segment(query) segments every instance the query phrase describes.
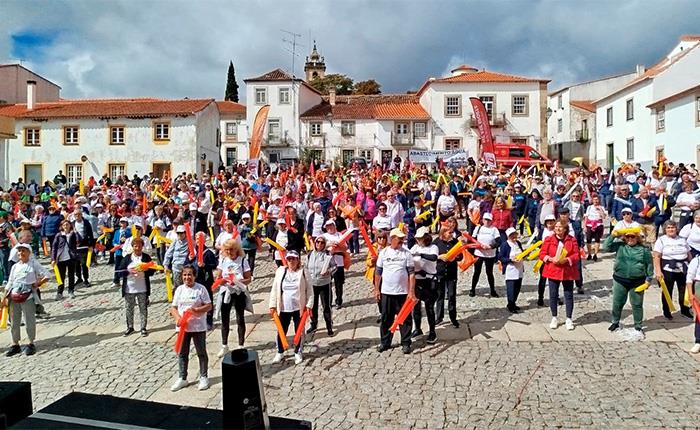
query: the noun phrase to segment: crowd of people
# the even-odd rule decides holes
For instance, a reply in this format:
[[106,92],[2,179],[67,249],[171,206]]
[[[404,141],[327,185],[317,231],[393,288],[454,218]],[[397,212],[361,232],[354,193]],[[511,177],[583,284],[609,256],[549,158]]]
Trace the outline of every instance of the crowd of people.
[[[140,335],[147,336],[151,277],[162,271],[179,337],[179,377],[172,390],[186,387],[189,344],[193,343],[200,361],[199,390],[208,388],[205,334],[219,320],[221,333],[220,357],[228,352],[232,309],[235,313],[238,347],[245,345],[246,312],[253,312],[249,285],[255,278],[256,258],[268,258],[277,264],[268,306],[278,329],[276,363],[284,360],[288,346],[286,334],[294,322],[294,363],[302,362],[303,334],[318,330],[320,307],[327,335],[334,336],[333,312],[343,308],[345,272],[363,253],[368,284],[379,309],[380,352],[390,349],[394,332],[399,329],[402,352],[411,353],[411,340],[423,335],[423,312],[427,321],[427,343],[437,343],[436,326],[443,324],[447,299],[447,316],[455,329],[460,327],[456,304],[458,272],[473,268],[467,294],[477,296],[483,273],[494,301],[504,292],[506,311],[517,314],[526,263],[531,260],[538,277],[538,306],[544,306],[547,288],[552,330],[559,326],[558,308],[564,304],[566,329],[574,330],[574,293],[584,294],[583,265],[598,262],[600,251],[615,253],[610,331],[619,330],[622,309],[629,297],[636,329],[643,333],[643,300],[646,289],[655,281],[662,287],[661,301],[665,318],[674,319],[674,287],[682,317],[693,318],[700,308],[694,293],[694,282],[700,278],[700,196],[696,166],[664,162],[645,172],[639,165],[624,164],[611,171],[598,166],[563,169],[537,165],[489,168],[472,160],[459,166],[413,165],[408,159],[385,166],[325,166],[316,162],[295,164],[252,174],[243,167],[198,175],[184,173],[174,177],[93,178],[69,185],[62,171],[47,183],[25,185],[21,178],[0,195],[0,275],[4,283],[3,306],[11,320],[12,344],[6,355],[35,354],[36,318],[44,316],[41,288],[52,277],[57,284],[56,301],[79,294],[90,285],[90,270],[96,263],[114,265],[113,288],[121,290],[125,306],[125,337],[135,333],[134,316],[138,305]],[[28,344],[20,349],[20,323],[24,319]],[[700,352],[700,325],[696,320],[694,353]],[[494,270],[503,273],[505,292],[495,282]],[[50,269],[38,262],[41,255],[50,260]]]

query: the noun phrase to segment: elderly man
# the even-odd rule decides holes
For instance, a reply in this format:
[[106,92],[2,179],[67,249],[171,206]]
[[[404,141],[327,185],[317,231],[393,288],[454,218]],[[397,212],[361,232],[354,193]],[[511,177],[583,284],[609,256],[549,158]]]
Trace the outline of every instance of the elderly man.
[[[396,316],[408,298],[415,300],[415,279],[413,258],[411,254],[403,245],[405,235],[400,229],[393,229],[390,233],[390,245],[380,251],[377,259],[374,283],[374,291],[375,299],[380,302],[381,314],[381,321],[380,330],[381,342],[377,349],[380,353],[389,349],[391,345],[393,334],[390,330]],[[408,317],[400,327],[402,351],[405,355],[411,352],[411,341],[412,319]]]
[[76,275],[77,279],[76,283],[83,283],[84,287],[90,287],[89,276],[89,268],[87,265],[87,256],[90,248],[95,245],[95,240],[91,223],[83,217],[82,207],[77,207],[74,211],[74,220],[73,222],[74,230],[78,235],[79,240],[77,245],[78,257],[78,261],[76,269]]
[[396,228],[403,220],[404,211],[403,207],[397,198],[395,190],[392,189],[387,192],[387,199],[384,203],[386,204],[387,208],[387,216],[389,216],[391,220],[391,228]]
[[640,188],[638,198],[633,199],[633,218],[641,226],[644,237],[644,242],[650,247],[652,247],[656,240],[655,212],[649,213],[656,205],[656,197],[651,195],[646,188]]
[[179,225],[176,229],[177,238],[166,252],[164,262],[164,267],[173,273],[173,285],[180,285],[183,283],[182,274],[182,269],[188,258],[189,254],[188,243],[186,237],[186,225]]

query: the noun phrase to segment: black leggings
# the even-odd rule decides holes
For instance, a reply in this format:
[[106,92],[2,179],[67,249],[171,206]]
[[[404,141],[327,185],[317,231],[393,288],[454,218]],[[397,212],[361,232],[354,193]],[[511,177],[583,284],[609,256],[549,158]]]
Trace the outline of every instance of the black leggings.
[[319,297],[323,308],[323,315],[326,325],[327,330],[332,330],[331,307],[330,305],[331,295],[330,283],[326,285],[318,286],[313,286],[314,298],[311,319],[311,327],[316,328],[318,323]]
[[236,315],[239,347],[244,345],[246,329],[244,315],[246,300],[246,296],[243,292],[239,294],[233,294],[229,303],[222,302],[221,307],[221,323],[222,344],[227,346],[230,327],[230,319],[231,307],[235,308]]
[[[670,295],[673,298],[674,283],[678,289],[678,302],[681,310],[688,310],[689,307],[684,306],[684,301],[686,282],[686,274],[682,272],[670,272],[663,269],[663,277]],[[670,310],[662,293],[661,298],[664,315],[671,315]]]
[[495,289],[495,283],[493,270],[496,259],[495,257],[489,258],[479,257],[474,264],[474,274],[473,274],[471,290],[475,291],[477,285],[481,274],[482,266],[485,264],[486,273],[489,286],[492,291],[496,290]]
[[[292,312],[280,312],[279,317],[284,333],[286,334],[290,325],[293,320],[294,324],[294,335],[299,327],[301,316],[301,312],[297,310]],[[277,341],[277,349],[278,353],[283,353],[284,351],[282,347],[280,338],[278,333],[276,343]],[[302,339],[299,343],[294,349],[295,353],[301,352],[303,344],[303,334]]]
[[249,250],[245,250],[245,253],[247,257],[251,272],[251,277],[254,273],[255,263],[257,249],[251,249]]
[[57,263],[59,273],[63,282],[58,286],[57,293],[62,294],[67,280],[68,292],[70,293],[74,292],[75,284],[75,272],[76,264],[73,258],[65,261]]
[[345,278],[344,267],[337,267],[336,271],[332,275],[335,291],[336,297],[336,305],[342,305],[343,301],[343,289]]
[[[421,301],[425,303],[426,315],[428,321],[429,329],[431,333],[435,331],[435,304],[437,297],[437,291],[435,281],[428,279],[416,279],[415,289],[416,297]],[[422,316],[421,303],[417,302],[412,311],[415,329],[419,331],[421,330],[421,324]]]

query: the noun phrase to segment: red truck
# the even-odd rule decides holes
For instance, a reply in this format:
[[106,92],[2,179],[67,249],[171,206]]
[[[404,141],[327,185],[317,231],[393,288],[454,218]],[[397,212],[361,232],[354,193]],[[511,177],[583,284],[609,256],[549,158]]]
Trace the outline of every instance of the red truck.
[[554,163],[546,157],[540,154],[537,150],[526,144],[504,143],[495,143],[494,148],[496,163],[505,167],[513,167],[517,162],[519,166],[528,167],[539,164],[542,166],[550,166]]

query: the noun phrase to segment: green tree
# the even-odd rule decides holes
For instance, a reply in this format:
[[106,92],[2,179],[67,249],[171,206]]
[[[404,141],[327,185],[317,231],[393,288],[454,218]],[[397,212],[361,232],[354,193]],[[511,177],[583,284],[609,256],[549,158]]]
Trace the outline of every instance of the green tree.
[[231,60],[228,69],[227,82],[224,100],[236,102],[240,101],[239,100],[238,89],[239,87],[236,81],[235,70]]
[[326,96],[331,88],[335,88],[337,95],[348,95],[353,93],[354,85],[353,80],[346,75],[338,74],[325,75],[323,78],[318,78],[308,83],[311,86]]
[[354,89],[353,94],[364,95],[381,94],[381,89],[380,91],[381,85],[377,81],[373,79],[358,82],[354,85]]

